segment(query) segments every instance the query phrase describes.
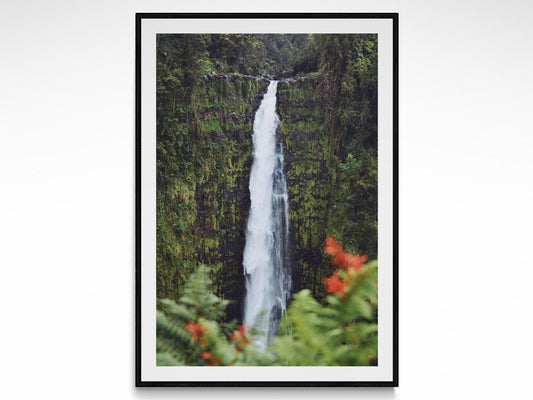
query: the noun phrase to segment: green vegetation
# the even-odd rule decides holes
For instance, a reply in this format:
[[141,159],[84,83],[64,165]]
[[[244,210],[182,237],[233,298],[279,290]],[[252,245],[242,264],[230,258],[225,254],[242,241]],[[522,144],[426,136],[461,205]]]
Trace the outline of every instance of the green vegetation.
[[242,326],[238,331],[236,322],[228,323],[221,322],[228,302],[221,299],[210,291],[211,281],[209,277],[209,270],[204,266],[200,266],[197,271],[189,277],[184,287],[183,294],[177,302],[169,299],[158,300],[157,323],[157,366],[186,365],[271,365],[274,358],[270,353],[262,354],[253,346],[247,346],[250,342]]
[[363,259],[343,252],[339,245],[337,253],[328,252],[335,256],[332,261],[340,267],[332,277],[323,279],[329,293],[323,305],[316,301],[308,289],[297,293],[282,320],[280,336],[275,337],[271,348],[262,353],[252,344],[254,330],[243,326],[237,327],[237,322],[223,323],[223,313],[227,303],[211,292],[207,268],[202,266],[188,278],[183,295],[177,302],[169,300],[159,300],[157,318],[157,366],[180,365],[198,365],[202,366],[229,365],[245,365],[258,366],[273,365],[308,366],[377,365],[377,261],[362,265]]
[[321,277],[331,273],[330,269],[318,248],[328,234],[336,235],[353,253],[366,254],[373,259],[377,257],[377,37],[373,35],[314,35],[309,38],[308,47],[303,51],[296,67],[310,73],[299,79],[279,84],[278,97],[278,110],[281,121],[281,137],[286,149],[286,170],[290,200],[291,242],[293,253],[293,279],[295,290],[310,289],[316,297],[321,298],[325,295],[321,287]]
[[204,35],[157,35],[157,297],[179,303],[186,289],[185,282],[202,265],[208,265],[212,273],[214,294],[223,301],[230,300],[220,317],[221,321],[240,320],[244,290],[242,261],[249,204],[248,186],[252,147],[251,134],[254,115],[268,84],[267,75],[281,80],[278,89],[278,111],[281,120],[280,138],[285,148],[285,169],[289,190],[293,291],[310,290],[308,297],[324,302],[327,294],[321,281],[335,269],[319,249],[328,235],[335,235],[351,252],[377,259],[377,35]]
[[222,297],[236,301],[228,308],[228,319],[241,316],[238,303],[244,290],[242,278],[242,250],[244,246],[244,232],[249,204],[248,184],[252,145],[250,139],[255,105],[260,101],[268,82],[239,76],[208,78],[205,74],[211,71],[214,62],[226,65],[230,60],[217,62],[209,56],[209,35],[159,35],[158,39],[157,82],[157,297],[177,300],[187,277],[203,263],[211,266],[215,272],[215,292]]

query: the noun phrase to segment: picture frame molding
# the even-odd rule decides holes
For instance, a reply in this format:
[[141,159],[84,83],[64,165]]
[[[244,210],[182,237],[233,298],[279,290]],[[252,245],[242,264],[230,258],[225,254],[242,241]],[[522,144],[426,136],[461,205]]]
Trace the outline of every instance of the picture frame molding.
[[[386,13],[150,13],[142,12],[135,15],[135,165],[135,386],[140,387],[397,387],[399,383],[399,323],[398,319],[399,309],[399,287],[398,272],[399,251],[398,247],[399,175],[398,169],[399,165],[399,81],[399,13]],[[392,20],[393,45],[392,70],[393,74],[392,81],[392,132],[392,196],[393,200],[392,209],[392,262],[392,380],[382,381],[241,381],[155,381],[142,379],[142,337],[142,307],[141,300],[142,284],[141,237],[142,227],[141,223],[142,211],[141,192],[142,156],[141,152],[142,96],[142,72],[141,68],[142,46],[141,40],[142,20],[149,19],[260,19],[388,19]]]

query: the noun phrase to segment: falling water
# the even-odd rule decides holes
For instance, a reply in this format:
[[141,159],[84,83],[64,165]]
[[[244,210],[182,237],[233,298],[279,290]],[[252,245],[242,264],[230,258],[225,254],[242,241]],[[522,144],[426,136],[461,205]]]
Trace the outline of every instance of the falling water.
[[289,206],[286,180],[283,170],[284,157],[281,143],[276,143],[276,133],[279,121],[276,111],[276,99],[277,81],[271,81],[267,91],[256,113],[253,128],[253,160],[249,184],[251,203],[247,226],[246,241],[243,258],[246,292],[244,312],[244,323],[257,329],[256,344],[260,349],[265,349],[270,338],[277,333],[280,319],[285,311],[290,291],[291,281],[289,268],[288,233],[289,224],[288,217]]

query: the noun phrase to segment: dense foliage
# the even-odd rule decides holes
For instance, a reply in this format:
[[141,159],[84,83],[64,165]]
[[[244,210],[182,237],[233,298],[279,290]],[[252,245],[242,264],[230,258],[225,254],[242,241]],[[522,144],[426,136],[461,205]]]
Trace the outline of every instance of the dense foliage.
[[[215,278],[215,292],[226,299],[239,300],[243,291],[241,262],[244,243],[244,228],[250,195],[242,190],[247,187],[251,158],[251,145],[249,135],[252,128],[254,105],[260,100],[262,92],[269,82],[260,80],[228,77],[210,78],[206,76],[214,62],[208,55],[206,35],[159,35],[158,39],[157,88],[157,297],[177,300],[186,278],[202,263],[207,264],[218,274],[224,275],[224,279]],[[237,301],[228,308],[229,318],[236,318],[241,314]]]
[[278,110],[281,121],[281,137],[286,149],[286,170],[290,199],[291,241],[294,263],[293,281],[295,290],[307,288],[318,298],[325,296],[321,284],[321,277],[330,273],[331,269],[318,249],[329,231],[341,240],[350,251],[367,254],[374,260],[377,256],[377,35],[311,35],[295,67],[309,74],[279,84],[278,97]]
[[249,205],[248,179],[251,162],[251,133],[254,114],[269,81],[262,76],[281,78],[300,74],[293,79],[282,80],[278,86],[278,112],[281,118],[280,137],[286,149],[286,170],[290,201],[290,238],[293,255],[293,273],[294,291],[309,289],[314,298],[321,300],[327,295],[321,280],[333,272],[333,267],[319,249],[329,232],[338,237],[349,251],[377,259],[377,35],[204,35],[157,35],[157,297],[178,301],[184,293],[186,280],[203,263],[213,270],[213,291],[219,298],[232,300],[221,318],[225,320],[239,319],[244,288],[242,276],[242,253],[244,246],[244,233]]
[[329,293],[324,304],[318,303],[307,289],[297,293],[282,320],[280,335],[274,338],[271,348],[262,353],[253,344],[253,327],[238,326],[234,323],[221,322],[226,303],[211,292],[207,268],[202,266],[188,280],[182,297],[176,302],[169,300],[160,300],[157,316],[157,365],[200,365],[204,366],[227,365],[273,365],[306,366],[377,365],[377,261],[363,265],[367,258],[344,252],[339,244],[330,236],[324,251],[334,256],[331,262],[339,267],[331,277],[322,279]]
[[210,289],[211,282],[208,275],[209,271],[205,266],[200,266],[198,270],[189,277],[184,288],[183,293],[178,302],[168,299],[158,300],[157,323],[157,365],[163,366],[174,365],[198,365],[202,366],[227,365],[267,365],[272,364],[274,357],[269,353],[261,354],[255,346],[248,346],[251,342],[243,326],[237,327],[237,323],[227,323],[221,322],[228,302],[220,299]]

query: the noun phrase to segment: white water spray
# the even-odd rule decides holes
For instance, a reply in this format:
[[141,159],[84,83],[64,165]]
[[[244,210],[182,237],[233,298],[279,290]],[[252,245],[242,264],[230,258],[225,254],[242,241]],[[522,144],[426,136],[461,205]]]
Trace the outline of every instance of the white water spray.
[[283,149],[281,143],[276,144],[276,133],[279,121],[276,111],[276,99],[277,81],[271,81],[267,91],[256,113],[253,128],[253,159],[249,184],[251,203],[247,226],[243,263],[244,268],[246,292],[243,322],[261,333],[256,336],[256,345],[263,350],[267,347],[269,339],[277,333],[280,319],[285,311],[290,292],[291,280],[289,268],[288,233],[289,224],[288,217],[289,208],[287,186],[283,168]]

